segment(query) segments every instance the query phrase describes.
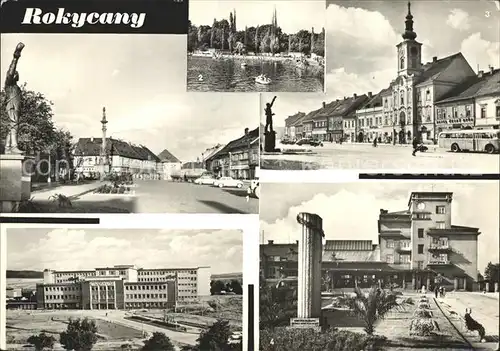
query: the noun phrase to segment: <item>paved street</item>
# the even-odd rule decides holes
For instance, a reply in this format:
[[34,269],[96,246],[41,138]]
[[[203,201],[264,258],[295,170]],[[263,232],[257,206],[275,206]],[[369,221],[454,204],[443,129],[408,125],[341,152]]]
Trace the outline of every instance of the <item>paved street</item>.
[[[270,155],[262,155],[261,169],[285,169],[289,170],[326,169],[376,169],[417,171],[422,170],[450,170],[473,171],[479,173],[498,173],[500,166],[500,158],[498,154],[469,153],[452,153],[430,145],[426,153],[417,153],[416,157],[411,156],[412,148],[407,146],[381,144],[376,149],[370,144],[353,144],[345,143],[341,145],[333,143],[325,143],[324,147],[307,147],[312,150],[314,154]],[[277,148],[286,149],[298,148],[293,145],[277,145]]]
[[137,181],[138,186],[136,190],[137,201],[136,208],[136,213],[225,213],[254,214],[258,213],[258,199],[251,197],[247,203],[246,196],[246,186],[240,189],[227,188],[221,189],[206,185],[197,185],[192,183],[161,181],[146,181]]
[[[100,186],[101,182],[77,185],[64,185],[45,190],[33,192],[32,197],[36,204],[41,207],[43,212],[69,212],[92,213],[219,213],[242,214],[257,214],[259,206],[258,199],[252,197],[246,200],[248,183],[242,189],[232,188],[219,188],[206,185],[197,185],[193,183],[175,182],[160,180],[135,180],[136,186],[132,188],[135,193],[131,195],[107,194],[95,194],[91,191]],[[58,208],[56,203],[48,200],[53,194],[62,194],[71,198],[72,206],[68,208]]]
[[[439,303],[443,308],[446,314],[450,314],[452,323],[456,326],[473,346],[478,350],[497,350],[499,339],[499,302],[498,297],[466,292],[451,292],[446,294],[445,298],[438,299]],[[463,319],[466,307],[472,310],[471,316],[485,327],[487,343],[480,343],[478,333],[466,331]]]

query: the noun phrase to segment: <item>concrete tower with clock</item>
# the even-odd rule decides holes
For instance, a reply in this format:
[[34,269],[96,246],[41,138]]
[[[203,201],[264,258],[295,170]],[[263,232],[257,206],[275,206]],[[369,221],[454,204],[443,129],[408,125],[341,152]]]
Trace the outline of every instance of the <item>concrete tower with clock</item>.
[[405,22],[405,31],[402,35],[404,41],[403,41],[397,45],[397,54],[398,76],[404,76],[417,75],[422,71],[421,58],[421,50],[422,44],[415,40],[417,36],[413,28],[413,17],[411,13],[411,5],[408,1],[408,13]]

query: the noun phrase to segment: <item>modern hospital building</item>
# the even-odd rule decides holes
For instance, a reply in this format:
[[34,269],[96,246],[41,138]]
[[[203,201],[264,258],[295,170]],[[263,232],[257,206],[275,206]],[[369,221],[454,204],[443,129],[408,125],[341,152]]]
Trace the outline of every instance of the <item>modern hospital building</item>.
[[210,267],[182,268],[158,268],[152,269],[138,268],[134,265],[116,265],[111,267],[74,271],[57,271],[48,269],[44,270],[44,282],[36,285],[37,309],[127,309],[150,308],[172,308],[178,303],[187,303],[195,301],[201,296],[210,296]]

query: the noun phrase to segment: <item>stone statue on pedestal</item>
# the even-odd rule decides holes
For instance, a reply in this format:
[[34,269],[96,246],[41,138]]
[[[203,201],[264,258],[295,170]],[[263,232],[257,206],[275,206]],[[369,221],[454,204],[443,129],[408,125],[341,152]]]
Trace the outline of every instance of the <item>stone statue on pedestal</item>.
[[18,61],[21,55],[21,52],[25,46],[23,43],[19,43],[16,47],[13,55],[13,59],[6,75],[5,85],[6,105],[7,114],[9,119],[7,128],[8,130],[7,136],[5,142],[5,154],[20,154],[23,152],[18,149],[17,138],[18,125],[19,121],[21,104],[21,90],[17,83],[19,79],[19,75],[16,69]]

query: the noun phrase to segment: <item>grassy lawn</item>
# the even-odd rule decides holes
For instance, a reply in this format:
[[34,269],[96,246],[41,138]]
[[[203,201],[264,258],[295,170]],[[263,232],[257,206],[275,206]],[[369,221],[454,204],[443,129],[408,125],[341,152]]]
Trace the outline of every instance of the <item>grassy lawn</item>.
[[313,162],[293,161],[289,160],[271,159],[272,160],[265,159],[261,159],[261,169],[278,170],[316,170],[320,169],[320,164]]
[[[200,303],[187,305],[180,310],[179,313],[170,313],[167,315],[174,317],[176,321],[182,323],[182,321],[195,323],[205,325],[211,325],[219,319],[227,320],[231,326],[237,329],[241,329],[242,327],[243,310],[242,303],[242,296],[234,295],[229,296],[216,296],[204,297],[200,299]],[[163,310],[148,310],[148,312],[140,312],[141,315],[158,318],[163,318],[164,314]],[[211,306],[217,306],[217,310],[205,310],[207,309],[211,309]]]
[[[28,311],[13,311],[9,310],[7,314],[7,338],[8,350],[32,350],[27,344],[27,340],[30,336],[39,334],[42,332],[53,336],[59,341],[59,334],[67,328],[66,320],[70,317],[78,317],[78,315],[67,311],[59,313],[44,313]],[[94,319],[97,325],[99,339],[93,350],[120,350],[122,344],[129,344],[139,349],[142,344],[142,335],[141,331],[125,326],[98,319]],[[53,350],[64,350],[58,342]]]
[[142,332],[138,330],[125,326],[98,319],[95,320],[98,330],[99,334],[107,339],[118,340],[131,340],[135,338],[142,338]]

